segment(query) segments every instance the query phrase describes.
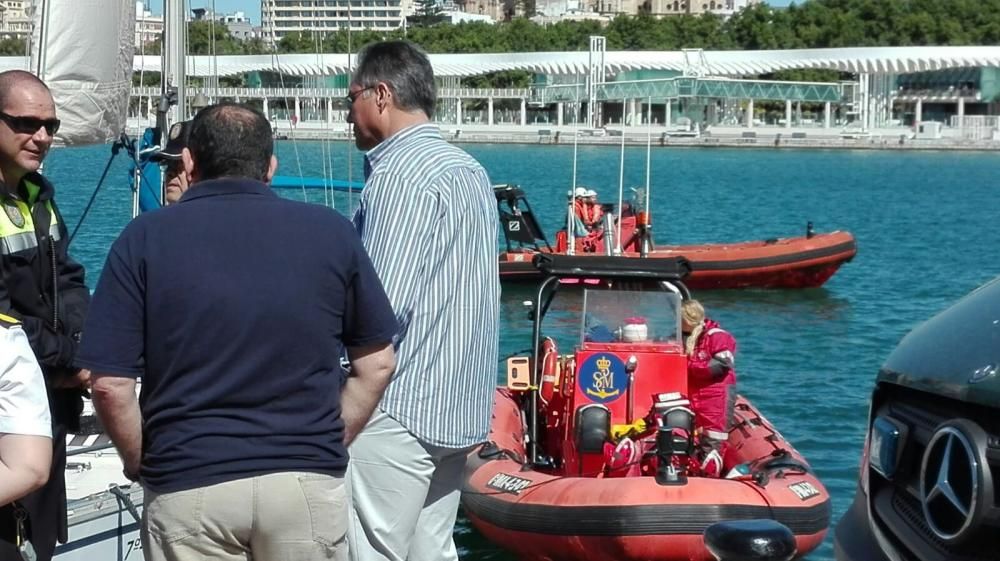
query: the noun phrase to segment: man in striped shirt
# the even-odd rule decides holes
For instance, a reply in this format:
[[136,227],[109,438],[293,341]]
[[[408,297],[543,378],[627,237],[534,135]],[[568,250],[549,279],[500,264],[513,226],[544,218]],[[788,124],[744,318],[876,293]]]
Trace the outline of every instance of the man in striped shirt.
[[436,101],[433,72],[427,56],[411,42],[393,41],[373,44],[362,50],[347,96],[358,149],[368,151],[365,160],[366,183],[354,221],[389,298],[400,325],[397,371],[378,408],[350,449],[349,490],[353,505],[350,549],[353,560],[431,561],[459,559],[452,537],[467,453],[487,438],[497,375],[499,288],[496,251],[497,223],[492,186],[484,168],[464,151],[447,143],[430,120]]

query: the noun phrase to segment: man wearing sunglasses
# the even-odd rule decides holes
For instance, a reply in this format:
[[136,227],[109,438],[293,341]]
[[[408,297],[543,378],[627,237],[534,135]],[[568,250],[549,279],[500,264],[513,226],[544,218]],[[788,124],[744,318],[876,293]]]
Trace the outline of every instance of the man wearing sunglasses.
[[188,143],[191,121],[185,121],[172,124],[167,135],[167,143],[162,150],[153,157],[154,161],[158,161],[163,170],[164,178],[164,190],[163,194],[165,205],[177,203],[189,186],[189,179],[184,170],[184,165],[182,159],[182,152]]
[[[78,431],[83,392],[89,385],[90,372],[72,367],[89,302],[89,292],[84,283],[84,268],[69,257],[67,228],[55,202],[53,185],[38,173],[59,126],[52,96],[44,82],[28,72],[14,70],[0,73],[0,238],[0,312],[20,321],[45,378],[52,420],[53,451],[52,468],[48,483],[19,501],[29,513],[28,538],[40,561],[50,560],[57,538],[66,542],[65,481],[65,434]],[[12,508],[0,508],[0,561],[22,559],[13,544],[15,525]]]

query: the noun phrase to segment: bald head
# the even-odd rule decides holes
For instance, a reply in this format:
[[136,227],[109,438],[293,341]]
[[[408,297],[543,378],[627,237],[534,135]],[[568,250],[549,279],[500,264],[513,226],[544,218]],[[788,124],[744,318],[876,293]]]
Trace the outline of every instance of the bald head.
[[11,95],[26,88],[41,89],[51,95],[48,87],[43,81],[33,74],[29,72],[21,70],[11,70],[0,72],[0,110],[4,109],[8,107]]

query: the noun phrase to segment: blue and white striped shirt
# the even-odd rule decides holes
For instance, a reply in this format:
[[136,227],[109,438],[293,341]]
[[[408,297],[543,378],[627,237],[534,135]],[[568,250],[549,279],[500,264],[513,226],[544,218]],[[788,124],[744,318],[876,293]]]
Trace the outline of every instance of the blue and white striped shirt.
[[424,124],[407,127],[368,152],[365,161],[366,182],[354,221],[400,323],[396,372],[380,404],[383,410],[423,441],[436,446],[459,448],[485,441],[488,433],[497,376],[499,299],[500,291],[496,245],[498,229],[493,188],[485,170],[473,157],[443,139],[436,125]]

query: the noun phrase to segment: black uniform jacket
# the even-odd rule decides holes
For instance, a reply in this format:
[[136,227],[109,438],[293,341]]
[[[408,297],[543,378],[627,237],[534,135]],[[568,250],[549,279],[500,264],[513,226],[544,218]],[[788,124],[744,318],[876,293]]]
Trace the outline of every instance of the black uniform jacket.
[[[84,282],[84,268],[68,256],[68,230],[53,198],[53,185],[38,173],[25,175],[15,197],[0,186],[0,248],[0,311],[20,320],[44,374],[49,393],[53,424],[65,426],[70,432],[77,431],[82,408],[81,389],[54,389],[53,384],[62,378],[76,374],[73,362],[90,299],[90,293]],[[30,208],[31,221],[22,215],[26,205],[25,179],[40,187],[36,202]],[[8,234],[30,222],[34,222],[34,237],[30,235],[30,228],[12,236]]]

